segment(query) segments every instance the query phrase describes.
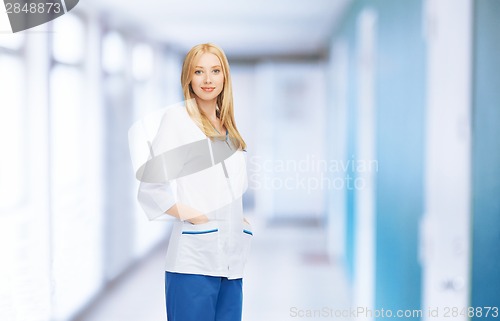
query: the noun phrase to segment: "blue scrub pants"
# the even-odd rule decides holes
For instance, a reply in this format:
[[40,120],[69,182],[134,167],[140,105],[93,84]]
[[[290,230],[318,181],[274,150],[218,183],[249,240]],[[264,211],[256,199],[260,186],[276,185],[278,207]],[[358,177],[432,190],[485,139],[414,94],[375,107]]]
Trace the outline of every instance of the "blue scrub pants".
[[166,272],[165,279],[166,305],[168,321],[241,321],[242,313],[242,279],[229,280],[224,277],[217,277],[193,274],[189,274]]

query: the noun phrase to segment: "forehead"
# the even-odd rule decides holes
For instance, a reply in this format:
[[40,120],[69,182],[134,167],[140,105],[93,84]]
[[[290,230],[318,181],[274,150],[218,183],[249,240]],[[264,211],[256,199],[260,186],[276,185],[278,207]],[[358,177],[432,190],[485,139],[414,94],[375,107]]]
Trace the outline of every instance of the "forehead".
[[207,67],[211,67],[216,66],[221,64],[219,59],[215,54],[207,52],[208,53],[203,53],[194,64],[196,66]]

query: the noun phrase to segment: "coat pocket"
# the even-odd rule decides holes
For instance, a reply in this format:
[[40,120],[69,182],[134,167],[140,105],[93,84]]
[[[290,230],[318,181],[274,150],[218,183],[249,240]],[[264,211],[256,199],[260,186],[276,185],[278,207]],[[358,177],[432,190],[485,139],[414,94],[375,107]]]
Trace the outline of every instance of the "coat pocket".
[[218,248],[219,238],[219,229],[215,221],[193,225],[188,222],[184,223],[179,242],[179,248],[177,262],[180,268],[190,270],[194,269],[202,271],[204,270],[211,271],[215,270],[218,265],[219,259],[219,252]]
[[202,234],[206,234],[218,232],[218,229],[216,228],[214,229],[205,230],[197,231],[183,231],[182,234],[193,235]]
[[252,227],[249,223],[245,222],[243,224],[243,237],[242,235],[243,243],[243,249],[242,254],[243,258],[243,262],[247,262],[246,261],[250,252],[253,235],[253,229]]

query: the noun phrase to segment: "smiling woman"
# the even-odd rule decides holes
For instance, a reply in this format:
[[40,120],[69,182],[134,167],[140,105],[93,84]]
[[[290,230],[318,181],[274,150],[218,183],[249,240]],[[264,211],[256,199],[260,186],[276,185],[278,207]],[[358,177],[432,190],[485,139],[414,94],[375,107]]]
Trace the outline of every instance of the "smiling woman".
[[222,50],[213,44],[202,44],[191,48],[184,61],[181,76],[181,82],[186,102],[169,108],[164,112],[156,135],[149,145],[150,157],[136,172],[136,178],[140,180],[139,200],[149,219],[175,218],[168,248],[165,269],[165,283],[167,314],[168,320],[185,321],[241,321],[242,309],[242,283],[243,271],[253,235],[251,226],[243,216],[242,196],[247,187],[246,161],[244,154],[246,145],[235,125],[231,81],[227,59]]

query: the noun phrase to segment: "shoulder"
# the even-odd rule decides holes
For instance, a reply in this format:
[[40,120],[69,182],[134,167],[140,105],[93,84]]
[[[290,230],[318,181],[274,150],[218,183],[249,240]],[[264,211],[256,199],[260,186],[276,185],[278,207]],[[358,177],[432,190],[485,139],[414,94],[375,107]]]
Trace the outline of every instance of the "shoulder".
[[189,114],[188,114],[186,106],[182,103],[179,103],[174,105],[166,107],[164,110],[162,118],[160,125],[161,126],[167,125],[174,126],[180,122],[190,120]]
[[180,103],[175,105],[165,108],[153,146],[160,151],[165,151],[200,140],[205,139],[205,137],[188,114],[187,109],[183,103]]

